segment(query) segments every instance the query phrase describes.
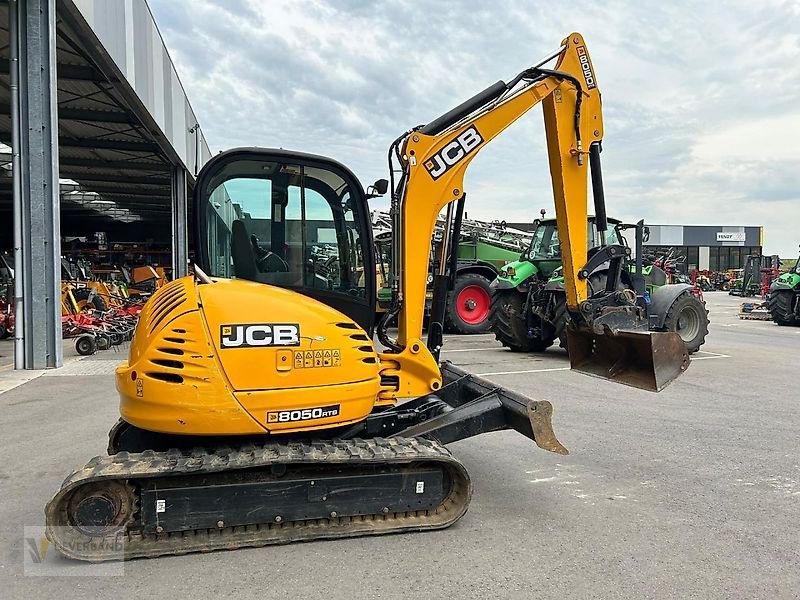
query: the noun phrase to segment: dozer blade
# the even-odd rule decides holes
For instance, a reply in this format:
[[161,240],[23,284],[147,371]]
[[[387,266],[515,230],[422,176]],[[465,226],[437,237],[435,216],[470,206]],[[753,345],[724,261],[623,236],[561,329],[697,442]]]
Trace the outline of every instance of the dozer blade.
[[559,442],[552,428],[552,404],[545,400],[533,400],[459,368],[448,361],[440,363],[443,385],[435,394],[423,397],[399,406],[398,410],[407,409],[416,405],[425,405],[434,397],[448,406],[447,410],[422,422],[404,429],[394,435],[404,437],[424,437],[445,444],[488,432],[513,429],[532,440],[541,448],[559,454],[569,454],[568,450]]
[[589,329],[574,329],[568,326],[567,335],[571,369],[576,371],[649,391],[660,391],[685,371],[689,364],[689,356],[684,342],[677,333],[605,329],[604,333],[599,334]]

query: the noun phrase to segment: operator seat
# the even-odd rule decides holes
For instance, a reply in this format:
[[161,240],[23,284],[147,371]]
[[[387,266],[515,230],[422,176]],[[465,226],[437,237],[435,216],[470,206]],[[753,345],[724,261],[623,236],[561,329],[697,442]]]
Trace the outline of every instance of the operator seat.
[[259,245],[258,238],[252,233],[250,239],[256,259],[257,267],[264,272],[289,272],[289,266],[287,262],[275,253],[271,251],[264,251]]
[[242,220],[234,220],[231,225],[231,251],[234,269],[234,274],[237,278],[246,279],[252,281],[257,281],[257,276],[258,270],[255,256],[248,232]]

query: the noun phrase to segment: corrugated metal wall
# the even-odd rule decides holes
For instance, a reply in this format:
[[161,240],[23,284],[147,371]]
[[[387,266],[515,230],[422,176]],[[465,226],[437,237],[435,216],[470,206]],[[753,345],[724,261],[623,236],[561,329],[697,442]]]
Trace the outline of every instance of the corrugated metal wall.
[[72,0],[105,48],[116,65],[171,144],[191,176],[210,158],[211,153],[200,129],[190,130],[198,121],[184,90],[145,0]]

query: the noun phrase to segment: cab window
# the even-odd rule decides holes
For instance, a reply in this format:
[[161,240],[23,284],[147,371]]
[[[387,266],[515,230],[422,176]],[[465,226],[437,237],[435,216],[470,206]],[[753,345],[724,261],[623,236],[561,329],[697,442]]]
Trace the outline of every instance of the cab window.
[[251,169],[243,176],[228,176],[211,191],[206,216],[208,257],[213,276],[243,279],[285,287],[343,293],[351,297],[366,299],[364,271],[364,243],[359,234],[359,204],[351,202],[351,193],[345,181],[336,173],[320,168],[270,162],[262,162],[257,170]]

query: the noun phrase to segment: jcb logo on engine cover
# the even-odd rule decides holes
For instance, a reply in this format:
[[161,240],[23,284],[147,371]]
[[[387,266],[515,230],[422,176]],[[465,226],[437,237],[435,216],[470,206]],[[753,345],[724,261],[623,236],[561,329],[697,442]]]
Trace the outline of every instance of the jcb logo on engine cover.
[[463,132],[454,140],[447,144],[423,164],[426,169],[435,181],[465,157],[479,146],[483,141],[482,137],[473,125]]
[[577,45],[576,50],[586,83],[588,89],[595,89],[596,84],[587,53],[585,47]]
[[298,346],[300,342],[300,333],[299,324],[233,324],[231,325],[222,325],[220,329],[220,344],[222,348],[256,347],[275,346]]
[[290,410],[267,412],[267,423],[281,423],[301,421],[326,418],[338,416],[340,412],[340,404],[305,409]]

